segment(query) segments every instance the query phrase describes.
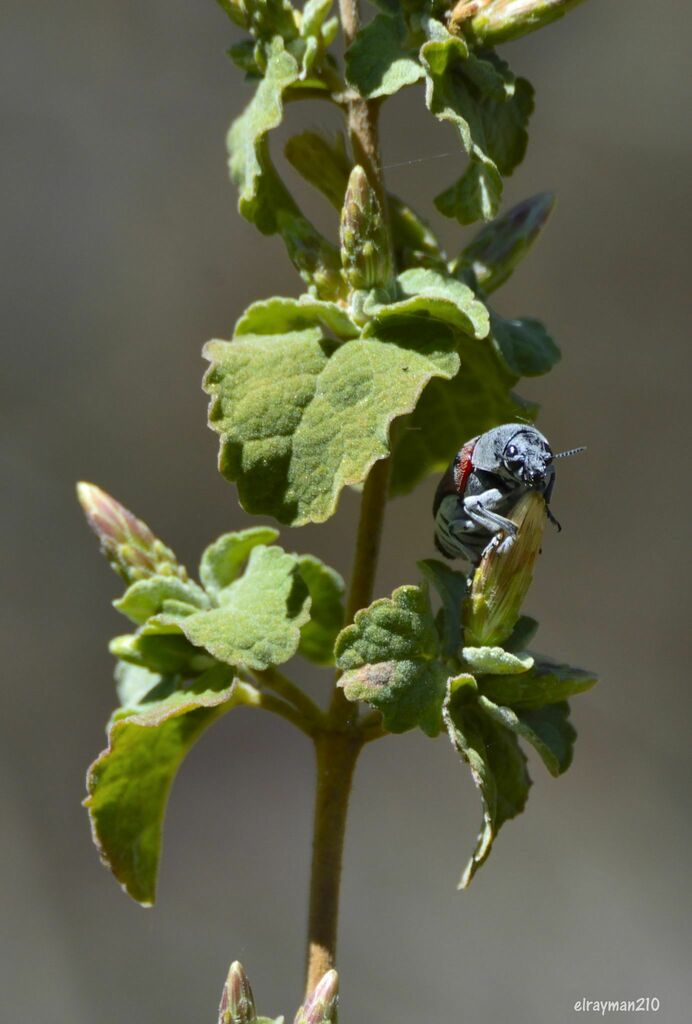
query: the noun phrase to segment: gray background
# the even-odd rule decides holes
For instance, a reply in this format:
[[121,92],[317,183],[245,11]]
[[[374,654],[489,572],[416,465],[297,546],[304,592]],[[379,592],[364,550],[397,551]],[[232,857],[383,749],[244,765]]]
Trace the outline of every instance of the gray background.
[[[97,860],[81,805],[84,769],[103,746],[102,727],[114,701],[106,640],[123,625],[108,603],[119,589],[81,521],[73,496],[74,479],[96,480],[150,522],[190,565],[215,534],[250,522],[215,469],[215,440],[206,427],[199,347],[210,336],[228,337],[234,319],[252,299],[299,289],[279,242],[262,239],[238,217],[225,169],[224,130],[250,93],[224,55],[233,33],[214,4],[159,0],[31,5],[7,0],[2,27],[3,369],[3,699],[0,783],[2,834],[2,1020],[79,1024],[212,1022],[228,961],[244,960],[265,1013],[291,1012],[301,986],[312,789],[311,750],[281,721],[245,712],[227,717],[192,753],[175,787],[168,814],[158,907],[146,912],[127,900]],[[560,203],[544,239],[501,295],[502,312],[544,317],[564,349],[557,372],[522,389],[543,404],[541,425],[557,447],[588,444],[589,455],[563,465],[554,506],[565,532],[549,533],[528,609],[541,618],[540,648],[601,671],[602,685],[573,704],[580,738],[572,771],[556,783],[537,765],[527,814],[504,828],[492,858],[467,894],[455,893],[456,878],[475,837],[481,811],[471,781],[446,744],[411,735],[369,747],[357,773],[346,853],[340,950],[344,1021],[571,1022],[576,999],[659,997],[662,1022],[689,1020],[689,673],[683,673],[689,502],[684,416],[689,399],[685,310],[688,294],[690,137],[685,124],[690,6],[670,3],[654,16],[646,0],[594,0],[555,26],[503,50],[538,89],[529,155],[507,189],[511,200],[554,186]],[[390,169],[389,184],[424,206],[462,167],[454,134],[425,114],[421,89],[396,98],[384,111],[384,163],[454,154]],[[430,481],[390,507],[377,594],[416,579],[415,560],[431,554]],[[346,573],[358,502],[349,492],[329,525],[282,533],[287,547],[315,551]],[[319,103],[290,111],[291,128],[333,123]],[[435,218],[451,252],[461,246],[461,229]],[[314,212],[326,225],[329,212],[316,201]]]

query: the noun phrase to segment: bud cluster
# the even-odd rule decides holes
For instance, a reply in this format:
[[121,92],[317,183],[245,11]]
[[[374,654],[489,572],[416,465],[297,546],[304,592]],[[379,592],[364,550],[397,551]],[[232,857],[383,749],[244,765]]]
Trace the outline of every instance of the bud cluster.
[[381,204],[362,167],[356,164],[350,175],[341,215],[340,235],[343,272],[351,288],[355,290],[367,290],[388,285],[392,275],[392,266],[387,228]]

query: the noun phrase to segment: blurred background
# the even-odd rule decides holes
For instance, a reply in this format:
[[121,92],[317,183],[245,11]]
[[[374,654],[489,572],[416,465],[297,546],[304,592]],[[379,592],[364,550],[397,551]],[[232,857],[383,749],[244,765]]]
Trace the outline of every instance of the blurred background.
[[[307,743],[278,719],[238,711],[211,730],[185,763],[169,803],[157,907],[146,912],[128,900],[98,861],[81,804],[86,766],[104,746],[103,727],[114,703],[109,637],[124,627],[109,603],[120,590],[76,508],[74,480],[96,481],[140,515],[192,566],[210,538],[250,522],[215,469],[216,439],[206,427],[200,347],[208,337],[225,337],[248,302],[272,294],[297,294],[300,283],[276,239],[263,239],[237,215],[225,164],[224,132],[251,93],[223,53],[236,37],[212,1],[155,0],[39,5],[6,0],[1,41],[3,254],[2,541],[4,685],[0,753],[2,1020],[77,1024],[212,1023],[229,960],[245,962],[263,1013],[292,1013],[301,993],[312,802],[312,756]],[[528,156],[507,187],[507,203],[551,187],[560,201],[544,237],[497,299],[502,313],[542,317],[564,350],[558,370],[520,389],[543,404],[540,425],[557,448],[588,444],[588,455],[562,465],[554,505],[565,531],[549,533],[527,609],[541,620],[538,649],[601,672],[601,686],[572,704],[580,737],[572,770],[557,783],[532,759],[534,785],[526,814],[505,826],[490,860],[466,895],[454,889],[480,823],[480,805],[469,776],[446,743],[411,734],[369,747],[357,771],[346,851],[339,955],[344,1022],[512,1021],[557,1024],[573,1020],[575,1000],[659,997],[661,1022],[689,1020],[690,699],[687,667],[689,470],[687,464],[690,166],[688,55],[692,8],[674,3],[654,15],[648,0],[593,0],[557,24],[502,51],[538,90]],[[420,89],[400,95],[383,112],[383,148],[389,186],[425,211],[463,165],[454,133],[428,116]],[[432,555],[431,480],[389,508],[377,595],[416,579],[415,560]],[[282,533],[287,548],[314,552],[347,573],[359,501],[347,492],[331,523]],[[331,113],[316,103],[289,110],[289,131],[335,125]],[[468,237],[456,224],[434,217],[451,253]],[[330,211],[295,183],[302,204],[324,225]],[[314,672],[312,693],[326,685]]]

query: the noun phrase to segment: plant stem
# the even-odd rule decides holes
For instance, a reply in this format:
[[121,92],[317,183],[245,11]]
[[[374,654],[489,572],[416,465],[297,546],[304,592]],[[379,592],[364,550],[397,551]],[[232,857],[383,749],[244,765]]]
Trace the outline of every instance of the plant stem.
[[317,770],[309,912],[307,961],[306,998],[327,970],[334,968],[337,932],[341,871],[347,811],[353,773],[362,742],[358,736],[328,731],[317,736],[315,741]]
[[[373,722],[365,731],[358,726],[356,706],[347,700],[339,687],[335,685],[326,728],[315,735],[317,778],[314,820],[308,935],[306,996],[311,992],[324,974],[335,965],[341,870],[348,803],[355,763],[363,744],[380,734]],[[350,624],[358,610],[369,604],[372,597],[389,481],[390,459],[375,462],[364,485],[349,593],[346,610],[346,622]],[[377,127],[379,104],[357,95],[349,95],[347,103],[348,128],[355,161],[363,167],[380,200],[386,221],[388,221],[386,196],[383,184]],[[346,48],[351,44],[360,26],[359,0],[339,0],[340,14]]]
[[324,713],[320,707],[310,699],[298,685],[293,682],[275,667],[270,667],[264,670],[255,670],[252,674],[258,683],[271,689],[279,696],[289,703],[302,714],[306,721],[313,725],[318,726],[322,725],[324,720]]

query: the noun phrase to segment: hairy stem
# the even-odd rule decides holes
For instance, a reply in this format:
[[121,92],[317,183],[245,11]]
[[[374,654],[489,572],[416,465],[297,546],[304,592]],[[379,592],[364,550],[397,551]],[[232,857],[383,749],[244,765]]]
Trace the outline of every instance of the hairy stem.
[[253,674],[256,681],[262,685],[271,689],[279,696],[294,706],[307,722],[315,726],[323,725],[324,713],[304,692],[301,688],[273,666],[263,670],[255,670]]
[[336,945],[341,871],[347,811],[353,773],[362,742],[357,736],[327,730],[316,738],[317,782],[315,804],[308,931],[306,996],[312,991],[326,971],[334,967]]

